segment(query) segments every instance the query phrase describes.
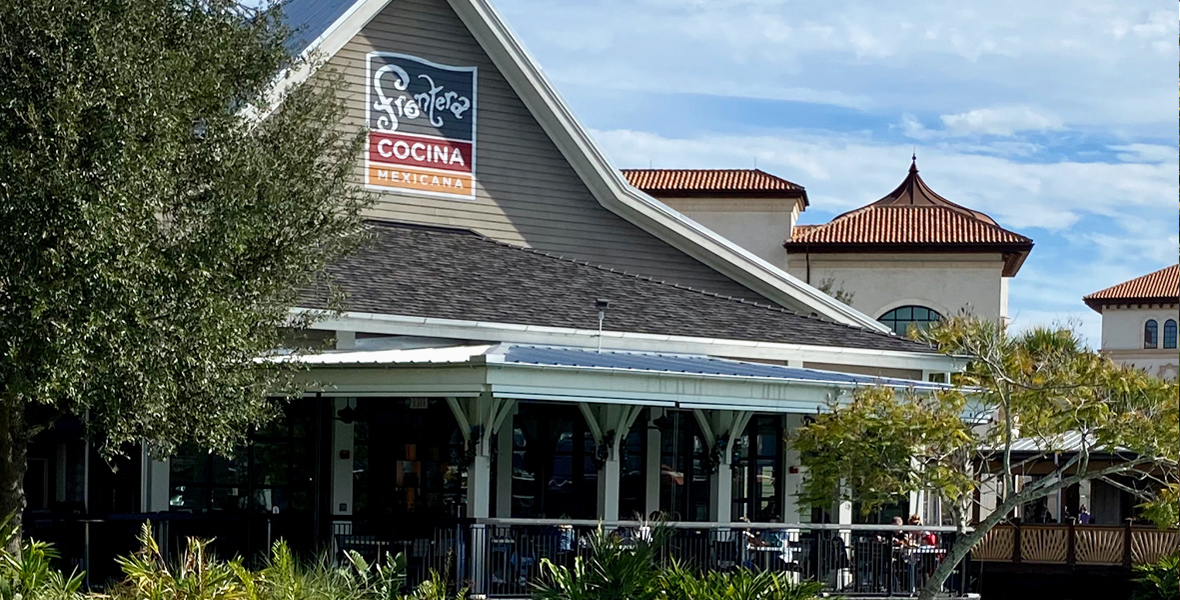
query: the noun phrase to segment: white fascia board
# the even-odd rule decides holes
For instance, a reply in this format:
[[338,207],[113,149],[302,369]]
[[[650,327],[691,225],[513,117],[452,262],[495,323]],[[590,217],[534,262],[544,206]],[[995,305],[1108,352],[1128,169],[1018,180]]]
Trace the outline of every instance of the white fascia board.
[[[865,367],[937,372],[961,371],[966,363],[965,359],[936,353],[916,353],[766,342],[606,331],[601,334],[602,347],[607,349],[703,355],[742,359],[813,362]],[[598,347],[600,337],[597,331],[577,329],[352,312],[337,313],[297,308],[294,313],[310,312],[324,315],[323,319],[312,325],[315,329],[446,338],[467,340],[581,347]]]
[[889,330],[874,319],[840,302],[761,259],[630,185],[588,135],[520,43],[487,0],[448,0],[450,4],[584,182],[603,206],[653,235],[768,298],[840,322],[884,332]]
[[856,386],[831,382],[726,376],[710,374],[631,371],[561,366],[557,367],[521,364],[488,365],[487,381],[494,389],[498,386],[535,386],[551,389],[568,389],[615,397],[647,398],[670,401],[708,401],[712,399],[745,400],[758,400],[776,402],[822,402],[850,395]]
[[[604,207],[658,238],[765,297],[805,313],[813,311],[821,317],[882,332],[889,331],[884,325],[797,279],[631,186],[591,139],[537,65],[487,0],[448,0],[450,5],[596,198]],[[390,4],[390,0],[359,0],[301,53],[306,58],[312,54],[324,61],[330,58]],[[282,98],[286,90],[310,77],[321,63],[304,59],[296,72],[283,74],[277,79],[265,116]]]

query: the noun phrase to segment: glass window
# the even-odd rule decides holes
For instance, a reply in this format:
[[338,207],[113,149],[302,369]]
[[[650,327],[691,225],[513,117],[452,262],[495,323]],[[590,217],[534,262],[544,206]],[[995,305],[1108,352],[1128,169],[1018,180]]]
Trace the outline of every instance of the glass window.
[[454,417],[445,401],[440,399],[376,398],[360,398],[356,400],[353,454],[353,505],[355,519],[369,529],[361,532],[397,530],[404,533],[417,528],[429,519],[453,517],[465,511],[464,440]]
[[594,459],[597,447],[586,425],[585,420],[574,406],[534,404],[523,404],[514,420],[514,448],[513,459],[512,516],[523,518],[559,518],[594,519],[597,513],[597,466]]
[[1169,319],[1165,322],[1163,336],[1163,347],[1167,349],[1177,349],[1177,321]]
[[744,517],[756,522],[770,522],[781,518],[781,499],[779,477],[782,466],[783,439],[782,418],[777,416],[758,415],[752,418],[745,432],[734,440],[733,455],[733,517],[737,519]]
[[656,422],[661,432],[660,490],[660,510],[674,521],[707,521],[709,517],[709,459],[707,447],[693,414],[687,411],[668,411]]
[[942,317],[939,313],[929,308],[918,306],[903,306],[889,311],[882,315],[878,320],[889,327],[899,335],[906,335],[912,326],[921,331],[927,329],[931,323],[940,321]]
[[1152,319],[1147,321],[1144,326],[1144,349],[1154,349],[1158,347],[1158,324],[1156,320]]
[[288,511],[305,512],[312,509],[316,455],[314,426],[317,413],[315,399],[307,398],[293,401],[286,406],[282,417],[248,436],[248,442],[235,449],[232,457],[222,457],[191,444],[182,447],[170,461],[171,509],[183,511],[207,511],[284,513]]
[[646,411],[638,418],[621,445],[621,461],[619,514],[621,519],[628,519],[637,514],[645,518],[646,479],[644,466],[646,452],[645,439],[647,416]]

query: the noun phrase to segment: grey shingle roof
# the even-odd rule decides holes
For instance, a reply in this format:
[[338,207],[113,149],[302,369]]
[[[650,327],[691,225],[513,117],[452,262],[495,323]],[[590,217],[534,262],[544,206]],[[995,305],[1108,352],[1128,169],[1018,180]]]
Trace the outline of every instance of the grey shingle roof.
[[[804,316],[777,307],[718,295],[513,246],[464,230],[372,222],[373,241],[329,268],[328,273],[346,295],[344,311],[585,329],[597,328],[596,299],[610,300],[604,327],[609,331],[926,353],[934,352],[930,347],[903,338]],[[306,308],[325,308],[327,295],[323,288],[303,292],[299,305]]]

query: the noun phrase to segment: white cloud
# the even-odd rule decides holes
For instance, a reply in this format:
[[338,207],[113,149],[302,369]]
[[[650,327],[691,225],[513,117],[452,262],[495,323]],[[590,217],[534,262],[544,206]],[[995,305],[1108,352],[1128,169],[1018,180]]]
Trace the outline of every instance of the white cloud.
[[1120,160],[1128,162],[1168,162],[1176,164],[1180,161],[1180,153],[1177,146],[1168,146],[1155,144],[1134,143],[1130,144],[1112,146],[1112,150],[1119,152],[1116,156]]
[[[1141,214],[1174,209],[1175,164],[1084,162],[1026,163],[1007,157],[981,154],[950,143],[918,148],[918,161],[924,178],[939,194],[990,214],[1007,227],[1062,231],[1074,225],[1085,215],[1097,215],[1116,224],[1131,221]],[[836,213],[867,204],[892,190],[904,178],[913,146],[879,142],[866,135],[793,131],[781,131],[759,135],[702,134],[694,137],[672,138],[638,130],[595,131],[595,137],[619,166],[646,167],[744,168],[753,164],[807,187],[815,210]]]
[[1064,127],[1061,119],[1053,115],[1044,114],[1027,107],[1002,107],[977,109],[957,114],[943,115],[939,117],[950,133],[957,135],[979,135],[1014,136],[1017,132],[1032,131],[1060,130]]
[[1145,129],[1171,121],[1174,104],[1170,84],[1174,65],[1177,22],[1153,0],[1094,0],[1066,3],[1007,0],[969,4],[953,0],[933,0],[905,5],[865,1],[794,2],[763,0],[589,0],[555,3],[550,0],[498,0],[499,7],[557,81],[616,89],[796,100],[851,106],[880,113],[954,115],[972,107],[1036,106],[1073,128],[1115,124]]

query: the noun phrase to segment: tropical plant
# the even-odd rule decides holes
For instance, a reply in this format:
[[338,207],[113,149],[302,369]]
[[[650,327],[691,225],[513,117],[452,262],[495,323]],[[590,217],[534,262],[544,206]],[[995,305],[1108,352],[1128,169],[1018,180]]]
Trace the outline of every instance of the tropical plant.
[[310,565],[301,564],[284,541],[273,543],[266,565],[258,571],[250,571],[238,557],[227,561],[218,559],[211,550],[212,541],[189,538],[186,549],[174,565],[166,561],[151,533],[150,524],[145,524],[139,537],[142,548],[131,556],[118,559],[126,578],[108,590],[106,596],[113,600],[461,600],[467,596],[465,588],[452,595],[442,575],[432,572],[429,579],[411,593],[405,594],[407,559],[401,554],[386,556],[384,562],[368,562],[355,552],[347,553],[345,564],[338,566],[326,557]]
[[621,536],[606,533],[601,526],[587,537],[587,552],[585,556],[577,556],[572,566],[557,565],[548,559],[542,559],[540,567],[541,575],[534,585],[533,597],[540,600],[654,600],[660,596],[656,562],[658,549],[668,537],[668,530],[662,526],[654,527],[650,536],[635,537],[624,540]]
[[670,600],[810,600],[819,597],[823,590],[823,584],[813,581],[797,583],[790,580],[791,575],[783,572],[742,569],[730,572],[707,571],[702,573],[687,569],[677,563],[659,573],[659,585],[664,591],[664,597]]
[[1172,555],[1164,557],[1155,563],[1135,566],[1134,571],[1135,576],[1131,600],[1174,600],[1180,597],[1180,554],[1174,553]]
[[[920,599],[932,599],[973,546],[1021,506],[1085,481],[1099,480],[1143,499],[1147,514],[1159,519],[1162,526],[1176,527],[1177,454],[1180,450],[1180,412],[1177,383],[1154,378],[1132,367],[1120,365],[1090,349],[1069,329],[1036,328],[1013,335],[1000,323],[957,316],[937,324],[922,336],[947,354],[970,357],[964,373],[956,374],[954,388],[930,394],[869,387],[850,399],[832,403],[830,409],[799,430],[792,440],[807,469],[801,500],[820,506],[839,500],[858,501],[866,512],[912,492],[931,491],[943,498],[961,532],[920,592]],[[968,532],[965,524],[981,489],[995,493],[997,501]],[[1031,464],[1052,465],[1052,471],[1046,476],[1018,487],[1014,479]],[[1013,452],[1019,442],[1023,454]]]
[[[392,556],[387,554],[384,564],[377,562],[370,564],[357,551],[350,551],[345,555],[350,565],[343,572],[346,576],[349,586],[357,596],[366,600],[397,600],[400,596],[400,592],[405,585],[407,560],[403,554]],[[432,573],[432,585],[434,580]]]
[[576,557],[572,566],[559,566],[547,560],[542,561],[542,575],[534,585],[533,597],[538,600],[809,600],[819,597],[823,585],[815,582],[793,583],[785,573],[741,569],[729,572],[698,572],[675,563],[667,567],[660,567],[660,549],[669,538],[671,530],[661,524],[649,529],[650,535],[625,537],[605,533],[601,527],[587,538],[587,555]]
[[80,591],[84,576],[76,571],[67,577],[51,564],[60,557],[52,546],[44,542],[29,540],[23,540],[20,554],[12,554],[6,550],[14,534],[10,521],[6,520],[0,524],[0,535],[5,543],[4,548],[0,548],[0,600],[78,600],[82,598]]

